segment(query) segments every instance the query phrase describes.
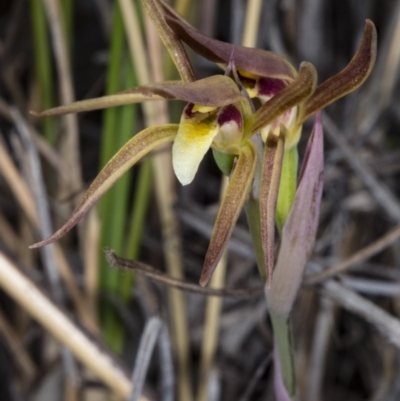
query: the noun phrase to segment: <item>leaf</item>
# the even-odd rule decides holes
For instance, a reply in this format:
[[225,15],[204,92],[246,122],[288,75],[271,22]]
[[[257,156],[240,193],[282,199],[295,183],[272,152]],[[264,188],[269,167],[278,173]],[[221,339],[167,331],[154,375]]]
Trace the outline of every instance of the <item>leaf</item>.
[[51,243],[59,239],[78,223],[111,186],[112,187],[121,176],[140,159],[156,147],[174,140],[179,126],[175,124],[169,124],[145,129],[136,135],[121,148],[100,172],[87,191],[80,202],[77,206],[72,215],[62,227],[48,238],[29,247],[32,248],[37,248]]
[[293,306],[298,290],[300,286],[307,261],[313,248],[318,225],[320,207],[323,185],[323,131],[321,114],[317,113],[315,120],[312,134],[309,141],[302,175],[290,213],[282,231],[282,237],[277,261],[270,289],[266,290],[268,305],[269,309],[275,314],[283,317],[288,316]]
[[204,106],[219,107],[247,99],[241,93],[234,81],[228,77],[220,75],[221,76],[213,76],[192,82],[172,81],[145,85],[130,89],[124,91],[116,94],[75,102],[71,104],[57,107],[38,113],[31,113],[38,117],[47,117],[107,108],[145,101],[150,101],[166,99],[169,100],[180,100]]
[[205,286],[211,277],[219,261],[231,235],[234,227],[239,216],[251,186],[254,175],[257,158],[255,148],[251,142],[247,141],[243,146],[237,162],[235,166],[217,217],[213,232],[205,259],[199,285]]
[[318,86],[313,95],[307,100],[304,114],[301,118],[299,124],[301,124],[312,115],[338,99],[353,91],[363,84],[368,77],[374,65],[376,59],[377,45],[377,35],[375,26],[371,20],[366,20],[366,23],[362,39],[359,48],[350,63],[341,71]]

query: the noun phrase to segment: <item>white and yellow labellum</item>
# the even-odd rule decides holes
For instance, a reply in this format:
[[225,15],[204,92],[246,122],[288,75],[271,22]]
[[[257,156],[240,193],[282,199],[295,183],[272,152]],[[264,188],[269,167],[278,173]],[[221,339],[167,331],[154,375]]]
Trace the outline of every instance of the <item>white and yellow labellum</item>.
[[185,108],[182,115],[177,135],[172,148],[172,154],[173,168],[176,176],[182,185],[186,185],[191,183],[198,169],[199,165],[212,143],[219,130],[216,114],[202,113],[193,113],[193,104],[188,104]]
[[[181,118],[179,129],[172,150],[173,166],[176,176],[182,185],[187,185],[192,181],[198,169],[200,163],[206,153],[211,146],[216,149],[225,153],[236,154],[240,153],[243,128],[243,120],[241,111],[236,105],[229,105],[218,109],[214,109],[208,112],[208,108],[201,107],[188,104],[185,108]],[[204,111],[202,112],[195,112],[195,109]]]

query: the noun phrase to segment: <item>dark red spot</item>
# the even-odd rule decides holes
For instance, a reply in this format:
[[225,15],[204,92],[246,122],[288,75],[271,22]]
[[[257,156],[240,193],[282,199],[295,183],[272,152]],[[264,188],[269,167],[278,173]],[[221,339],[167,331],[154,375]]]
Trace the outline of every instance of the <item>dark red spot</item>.
[[258,81],[258,89],[259,95],[270,96],[274,96],[286,87],[286,83],[283,81],[279,79],[269,78],[260,78]]
[[218,125],[221,126],[232,121],[236,122],[236,123],[241,131],[242,127],[242,117],[241,113],[237,107],[233,105],[230,105],[223,107],[220,111],[218,115]]

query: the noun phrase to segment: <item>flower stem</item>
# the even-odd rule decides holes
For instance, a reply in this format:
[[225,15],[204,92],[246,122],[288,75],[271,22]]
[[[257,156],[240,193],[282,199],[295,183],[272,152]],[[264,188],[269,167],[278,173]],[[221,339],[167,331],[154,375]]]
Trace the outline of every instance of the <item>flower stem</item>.
[[275,344],[278,354],[282,377],[284,385],[291,399],[295,399],[296,389],[295,369],[294,360],[293,349],[292,332],[289,317],[275,314],[273,311],[270,311],[270,315],[273,328]]

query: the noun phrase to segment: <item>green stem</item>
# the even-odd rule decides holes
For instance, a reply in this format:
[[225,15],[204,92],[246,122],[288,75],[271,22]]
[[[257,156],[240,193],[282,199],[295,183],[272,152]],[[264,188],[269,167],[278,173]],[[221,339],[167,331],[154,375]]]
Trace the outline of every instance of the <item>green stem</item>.
[[298,155],[298,151],[297,147],[286,150],[285,149],[282,167],[281,178],[277,203],[276,217],[276,221],[280,234],[288,216],[293,203],[297,188]]
[[291,398],[294,399],[296,392],[296,386],[294,356],[294,351],[290,321],[289,316],[281,316],[276,314],[272,311],[270,311],[270,315],[273,328],[275,342],[278,353],[283,381],[286,389]]

